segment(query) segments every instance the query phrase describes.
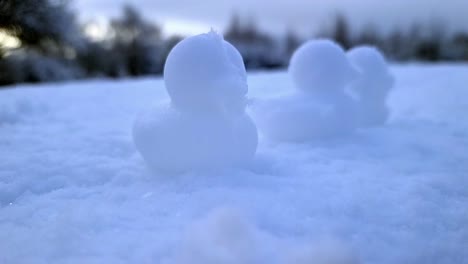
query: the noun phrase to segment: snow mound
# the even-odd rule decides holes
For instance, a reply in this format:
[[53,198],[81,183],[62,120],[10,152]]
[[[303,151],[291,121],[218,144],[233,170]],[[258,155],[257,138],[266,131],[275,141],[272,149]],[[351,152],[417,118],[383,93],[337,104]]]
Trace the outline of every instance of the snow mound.
[[341,241],[334,239],[330,238],[326,238],[315,242],[308,245],[295,248],[292,251],[286,258],[285,264],[293,263],[297,264],[357,264],[361,263],[358,256],[347,245]]
[[255,264],[259,263],[296,264],[360,264],[359,260],[356,254],[342,242],[329,238],[320,240],[314,243],[308,242],[297,243],[274,235],[262,230],[248,220],[238,210],[227,207],[223,207],[214,210],[200,220],[190,225],[173,255],[163,264]]
[[261,252],[258,247],[258,240],[255,228],[235,210],[228,208],[221,208],[212,212],[200,220],[191,225],[187,230],[174,256],[167,264],[223,264],[234,263],[238,264],[257,263],[261,263],[259,256]]
[[239,166],[246,163],[254,157],[257,145],[257,128],[245,111],[246,103],[247,85],[246,72],[240,55],[236,49],[215,32],[211,32],[188,38],[176,45],[169,55],[165,66],[164,79],[167,91],[171,100],[171,104],[167,106],[156,107],[139,116],[135,122],[133,132],[135,145],[151,168],[159,171],[174,172],[182,172],[190,170],[199,170],[230,166]]
[[347,55],[352,64],[359,70],[360,74],[358,78],[350,85],[350,91],[358,97],[359,101],[358,105],[359,111],[359,125],[363,127],[377,126],[383,124],[387,121],[389,114],[389,109],[386,103],[389,92],[394,85],[394,78],[389,71],[387,64],[383,55],[377,48],[370,46],[360,46],[350,50]]
[[358,74],[349,62],[343,49],[334,42],[327,40],[313,40],[302,45],[292,56],[289,68],[289,74],[296,89],[295,93],[258,103],[252,107],[255,119],[262,133],[268,138],[274,141],[291,141],[296,142],[318,140],[349,134],[356,128],[357,108],[355,100],[346,92],[345,88]]
[[[12,89],[0,89],[0,105],[18,109],[18,99],[30,102],[33,107],[31,114],[19,111],[20,121],[0,126],[0,263],[162,263],[166,260],[182,260],[183,252],[208,252],[209,256],[218,255],[215,251],[209,252],[214,237],[221,237],[224,244],[238,245],[230,240],[251,241],[252,249],[237,248],[226,255],[233,256],[243,251],[240,261],[263,260],[256,263],[287,264],[307,264],[339,254],[350,261],[349,252],[354,252],[363,263],[393,264],[398,263],[464,263],[468,258],[467,244],[468,162],[468,113],[467,64],[416,64],[390,66],[398,81],[388,100],[392,121],[384,127],[361,131],[341,144],[328,143],[316,144],[259,144],[258,155],[249,170],[229,170],[188,173],[177,177],[157,178],[142,166],[142,160],[131,139],[130,127],[142,106],[162,103],[168,100],[163,80],[156,78],[123,81],[101,80],[55,84],[27,85]],[[250,73],[249,78],[249,97],[265,99],[291,93],[289,74],[282,72]],[[211,218],[210,210],[226,206],[241,210],[240,214],[232,210]],[[331,237],[343,242],[327,242],[323,238]],[[230,235],[237,225],[239,237]],[[201,225],[189,228],[202,217]],[[47,112],[36,112],[43,107]]]
[[0,124],[7,124],[16,123],[24,117],[32,114],[39,111],[42,111],[41,107],[28,100],[17,99],[4,104],[0,104]]

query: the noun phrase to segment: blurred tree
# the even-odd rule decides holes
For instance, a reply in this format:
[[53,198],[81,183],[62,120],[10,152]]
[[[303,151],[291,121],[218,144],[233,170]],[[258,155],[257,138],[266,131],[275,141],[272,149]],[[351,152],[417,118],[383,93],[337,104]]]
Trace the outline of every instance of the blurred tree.
[[[379,34],[374,24],[369,23],[362,29],[360,33],[357,33],[355,38],[354,39],[354,40],[349,42],[348,45],[352,46],[361,45],[366,45],[381,46],[382,38]],[[351,38],[350,36],[349,39]]]
[[111,49],[107,44],[108,43],[90,41],[87,46],[84,52],[80,53],[77,59],[79,63],[83,68],[86,72],[86,75],[90,77],[99,77],[106,76],[110,77],[115,78],[121,77],[127,75],[126,67],[124,61],[124,54],[118,54]]
[[11,34],[17,36],[25,45],[40,46],[43,44],[47,45],[53,42],[74,47],[78,46],[82,39],[79,29],[75,21],[74,15],[68,10],[67,5],[68,1],[62,0],[57,0],[53,1],[47,0],[0,0],[0,28],[7,30]]
[[[133,75],[162,74],[165,60],[169,52],[182,38],[175,35],[164,40],[159,26],[146,19],[133,7],[125,5],[121,16],[111,21],[103,31],[96,32],[99,36],[88,35],[77,25],[74,14],[68,8],[69,0],[0,0],[0,85],[21,82],[39,82],[102,76],[119,77]],[[398,60],[428,60],[432,61],[468,59],[468,33],[459,33],[447,37],[444,25],[439,19],[432,19],[426,24],[413,23],[407,31],[396,29],[389,34],[384,36],[370,24],[359,31],[352,32],[348,19],[343,14],[337,13],[332,19],[332,26],[317,36],[334,39],[346,49],[359,44],[368,44],[375,45],[391,58]],[[294,50],[298,47],[301,41],[292,30],[288,30],[284,36],[274,36],[261,31],[253,18],[246,19],[234,13],[225,32],[225,38],[235,46],[242,55],[247,68],[273,68],[285,66]]]
[[124,6],[122,17],[111,21],[112,47],[114,54],[120,54],[122,62],[125,66],[127,73],[134,76],[141,75],[162,73],[164,57],[164,44],[161,35],[161,29],[156,25],[145,20],[137,10],[131,6]]
[[243,23],[237,14],[233,14],[224,35],[225,39],[235,46],[238,49],[242,56],[245,64],[247,68],[276,68],[281,66],[284,64],[283,53],[280,43],[275,43],[269,35],[260,31],[257,27],[254,19],[250,19]]
[[416,55],[419,59],[427,61],[436,61],[439,59],[440,55],[440,48],[439,43],[428,40],[421,42],[418,46],[416,51]]
[[456,59],[468,61],[468,33],[456,33],[453,38],[451,42],[453,43],[455,50],[454,58]]
[[81,78],[83,77],[83,73],[77,64],[71,61],[45,55],[34,50],[28,49],[19,49],[11,52],[10,54],[0,61],[0,85],[6,85],[24,82],[34,83],[43,82],[68,80]]
[[170,37],[166,40],[165,41],[165,45],[164,45],[162,53],[163,53],[163,57],[164,61],[162,63],[164,66],[165,62],[165,61],[168,55],[174,46],[184,39],[184,37],[176,35]]
[[445,37],[445,27],[441,20],[435,19],[431,19],[426,29],[425,36],[423,36],[416,49],[416,54],[419,59],[430,61],[437,61],[443,59],[442,46],[444,45]]
[[68,78],[75,78],[81,74],[71,72],[79,69],[72,63],[78,49],[83,47],[83,40],[73,14],[69,11],[67,5],[68,1],[60,0],[0,0],[0,30],[14,40],[18,40],[18,47],[10,48],[3,47],[1,67],[4,73],[0,77],[0,83],[23,82],[54,80]]
[[322,26],[317,33],[313,34],[315,38],[325,38],[333,40],[339,44],[345,49],[349,49],[353,45],[353,41],[352,37],[353,37],[350,30],[350,26],[346,17],[346,16],[340,13],[336,13],[335,15],[330,18],[330,20],[326,20],[327,24]]
[[333,39],[338,43],[345,49],[349,49],[352,46],[351,41],[350,30],[350,26],[347,19],[345,15],[341,14],[338,13],[335,17],[334,23],[334,27],[332,28],[331,37]]
[[225,35],[226,38],[233,39],[241,39],[243,34],[243,28],[240,19],[239,15],[236,13],[234,13],[231,17],[231,18],[227,27],[227,29],[224,35]]
[[398,60],[403,60],[405,57],[405,53],[404,49],[409,47],[405,47],[405,44],[406,40],[403,32],[398,29],[395,29],[390,33],[385,41],[385,44],[386,48],[384,49],[393,59]]
[[287,60],[289,60],[290,57],[293,53],[300,45],[302,41],[294,31],[290,29],[289,28],[286,32],[284,39],[285,53],[286,58],[287,56]]

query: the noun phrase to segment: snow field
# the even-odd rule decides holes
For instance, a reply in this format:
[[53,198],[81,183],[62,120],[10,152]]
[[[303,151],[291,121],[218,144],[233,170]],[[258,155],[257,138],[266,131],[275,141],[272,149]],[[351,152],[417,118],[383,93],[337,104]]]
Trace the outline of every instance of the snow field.
[[[467,184],[468,110],[467,65],[408,65],[390,67],[396,78],[395,88],[389,94],[390,117],[386,126],[359,129],[354,133],[328,140],[300,144],[268,141],[261,133],[256,157],[247,167],[187,173],[175,177],[159,172],[149,172],[133,144],[131,129],[134,119],[144,106],[167,103],[168,99],[162,80],[156,79],[117,82],[103,81],[22,87],[0,90],[0,104],[8,115],[0,121],[0,263],[197,263],[251,263],[255,261],[279,263],[332,263],[331,257],[338,257],[337,263],[464,263],[468,257],[466,250],[468,231],[466,222],[468,198]],[[249,74],[249,107],[259,101],[291,94],[296,90],[285,72],[263,73]],[[31,111],[21,110],[22,101],[31,107]]]

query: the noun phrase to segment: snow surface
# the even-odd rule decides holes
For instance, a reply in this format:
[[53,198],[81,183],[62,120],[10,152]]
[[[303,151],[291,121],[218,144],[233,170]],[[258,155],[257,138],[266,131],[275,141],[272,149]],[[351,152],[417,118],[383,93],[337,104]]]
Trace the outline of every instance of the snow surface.
[[[170,264],[331,263],[468,263],[468,217],[468,99],[468,65],[411,65],[391,67],[396,77],[396,88],[391,91],[389,103],[391,113],[388,125],[358,131],[354,134],[320,142],[299,144],[269,143],[261,136],[257,156],[248,168],[184,174],[176,177],[149,172],[132,143],[131,129],[134,118],[143,106],[165,102],[168,98],[162,80],[104,81],[19,87],[0,91],[0,263],[157,263]],[[249,74],[250,101],[265,99],[291,93],[293,88],[285,72]]]

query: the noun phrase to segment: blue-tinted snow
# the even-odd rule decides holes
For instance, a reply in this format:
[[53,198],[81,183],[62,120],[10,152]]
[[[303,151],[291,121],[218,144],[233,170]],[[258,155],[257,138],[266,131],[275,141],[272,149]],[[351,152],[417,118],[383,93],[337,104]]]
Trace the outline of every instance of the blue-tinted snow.
[[[151,79],[132,81],[98,81],[34,87],[26,86],[0,91],[0,263],[162,263],[166,264],[257,263],[464,263],[468,258],[468,117],[468,65],[446,65],[436,66],[412,65],[391,67],[396,77],[396,86],[390,95],[391,118],[387,126],[359,131],[353,135],[322,142],[298,144],[277,144],[266,142],[261,137],[256,160],[246,169],[192,173],[177,176],[151,175],[132,144],[131,129],[135,116],[144,106],[166,102],[167,96],[161,80]],[[292,87],[286,73],[256,73],[249,76],[249,100],[291,93]]]

